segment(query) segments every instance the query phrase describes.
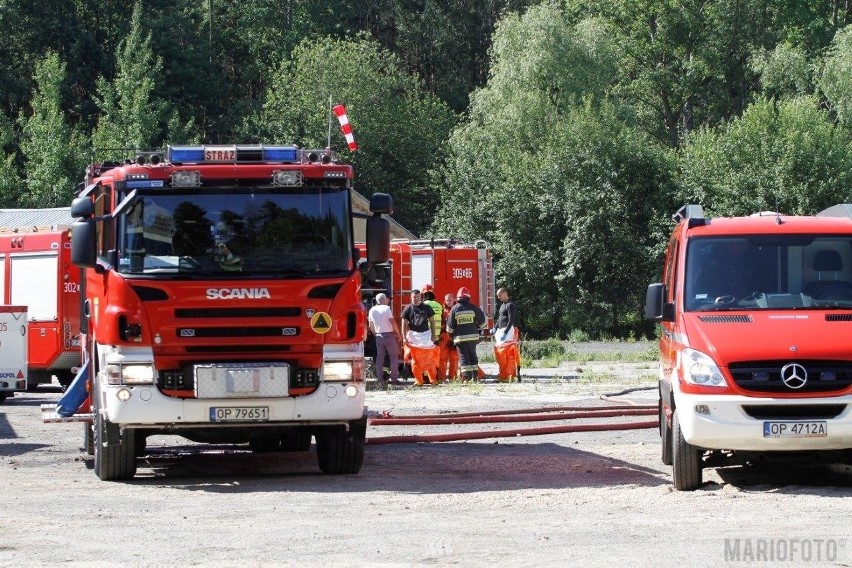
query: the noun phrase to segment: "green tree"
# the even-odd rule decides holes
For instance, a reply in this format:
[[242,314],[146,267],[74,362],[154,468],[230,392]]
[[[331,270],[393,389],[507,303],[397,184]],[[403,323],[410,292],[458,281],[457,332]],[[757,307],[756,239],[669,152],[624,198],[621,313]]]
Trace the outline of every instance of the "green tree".
[[328,38],[303,42],[294,50],[292,60],[283,61],[274,73],[262,109],[246,126],[246,130],[270,142],[294,142],[303,147],[321,148],[327,145],[330,126],[332,146],[340,149],[344,144],[336,119],[330,116],[329,100],[345,104],[359,149],[354,155],[343,149],[340,153],[356,167],[356,189],[367,196],[379,191],[392,193],[396,198],[396,217],[404,224],[416,232],[426,228],[437,210],[439,202],[438,194],[428,189],[428,170],[437,164],[442,155],[442,146],[455,122],[455,117],[445,104],[423,91],[417,78],[401,70],[397,58],[370,40],[362,37],[351,42]]
[[15,139],[13,122],[4,114],[0,112],[0,147],[3,153],[0,159],[0,207],[9,208],[16,208],[23,193],[21,189],[23,185],[16,166],[16,154],[13,149]]
[[852,24],[837,33],[824,61],[819,84],[839,122],[852,131]]
[[685,201],[702,203],[708,212],[723,215],[742,215],[767,210],[793,214],[812,214],[839,202],[849,202],[852,183],[852,146],[847,132],[836,127],[814,97],[805,96],[777,101],[761,98],[749,107],[742,117],[717,130],[705,128],[691,136],[680,155],[680,169]]
[[618,59],[607,22],[595,17],[572,24],[556,3],[546,2],[520,15],[509,15],[500,22],[493,44],[491,76],[487,85],[473,95],[468,121],[454,131],[449,141],[450,159],[435,172],[435,185],[441,188],[444,206],[432,232],[469,239],[486,237],[495,253],[497,279],[509,286],[524,305],[526,331],[539,336],[568,335],[575,327],[597,335],[641,328],[638,297],[649,279],[659,251],[650,227],[672,185],[665,153],[655,148],[651,141],[621,120],[606,98]]
[[83,150],[82,137],[69,126],[61,107],[61,88],[66,76],[66,64],[60,60],[56,53],[48,53],[36,67],[35,78],[36,88],[31,100],[32,114],[28,116],[21,114],[19,120],[22,130],[20,146],[25,162],[27,194],[20,198],[19,205],[26,207],[54,207],[67,205],[70,201],[76,184],[82,173],[86,156]]
[[142,3],[137,1],[132,14],[130,32],[122,41],[116,53],[117,71],[112,83],[101,77],[98,81],[98,105],[100,112],[97,126],[93,134],[93,146],[100,149],[138,149],[155,147],[163,139],[162,116],[165,111],[165,104],[156,97],[158,80],[162,67],[162,60],[154,54],[151,48],[151,35],[143,30]]

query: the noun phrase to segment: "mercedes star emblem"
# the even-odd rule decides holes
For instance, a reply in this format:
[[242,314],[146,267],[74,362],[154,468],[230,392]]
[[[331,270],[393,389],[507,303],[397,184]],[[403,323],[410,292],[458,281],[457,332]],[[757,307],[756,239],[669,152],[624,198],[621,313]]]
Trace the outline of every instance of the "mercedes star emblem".
[[803,387],[807,381],[807,371],[803,366],[797,363],[790,363],[781,368],[781,378],[786,386],[792,389],[798,389]]

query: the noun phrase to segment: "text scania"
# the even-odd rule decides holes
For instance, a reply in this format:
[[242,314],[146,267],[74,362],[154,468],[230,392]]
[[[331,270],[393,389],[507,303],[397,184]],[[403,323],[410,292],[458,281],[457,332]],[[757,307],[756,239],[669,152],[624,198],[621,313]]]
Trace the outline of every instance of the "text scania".
[[270,291],[266,288],[211,288],[206,291],[206,299],[215,300],[242,299],[271,299]]

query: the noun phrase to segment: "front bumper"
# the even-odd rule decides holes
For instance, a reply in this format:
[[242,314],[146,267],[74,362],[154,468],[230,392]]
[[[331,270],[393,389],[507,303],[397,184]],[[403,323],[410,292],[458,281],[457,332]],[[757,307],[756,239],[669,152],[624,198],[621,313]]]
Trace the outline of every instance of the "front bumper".
[[[678,418],[685,441],[692,445],[706,449],[753,451],[798,451],[839,450],[852,448],[852,396],[824,398],[779,399],[746,397],[737,395],[716,395],[676,393],[675,400]],[[743,407],[748,406],[806,406],[811,409],[821,405],[845,405],[845,409],[833,418],[818,417],[808,418],[756,418],[749,415]],[[764,436],[764,422],[825,422],[827,435],[820,437],[775,438]],[[708,412],[697,412],[696,406],[705,406]]]
[[[136,386],[107,386],[101,390],[101,408],[105,409],[107,417],[112,423],[122,426],[137,427],[147,426],[186,427],[209,426],[226,427],[247,424],[230,422],[210,422],[210,409],[216,407],[269,407],[268,421],[249,424],[266,425],[284,425],[288,423],[329,422],[343,422],[363,417],[365,397],[364,383],[345,383],[321,383],[315,392],[305,396],[278,398],[258,398],[184,399],[165,396],[154,385]],[[130,390],[130,398],[125,401],[119,399],[118,392],[122,389]],[[346,387],[354,387],[349,394]]]

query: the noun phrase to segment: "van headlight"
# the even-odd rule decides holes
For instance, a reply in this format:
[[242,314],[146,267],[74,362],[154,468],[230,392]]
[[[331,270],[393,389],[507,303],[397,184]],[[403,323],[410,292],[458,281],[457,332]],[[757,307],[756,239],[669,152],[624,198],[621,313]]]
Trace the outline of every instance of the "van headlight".
[[328,361],[323,363],[322,373],[323,375],[322,380],[325,382],[349,382],[353,380],[353,368],[352,361]]
[[719,368],[711,357],[699,351],[688,348],[684,348],[682,352],[681,364],[683,371],[683,378],[687,383],[700,386],[717,387],[727,387],[727,384]]
[[153,364],[129,364],[127,365],[108,365],[104,368],[108,378],[108,384],[115,385],[123,384],[130,385],[153,384],[155,380],[155,374]]

